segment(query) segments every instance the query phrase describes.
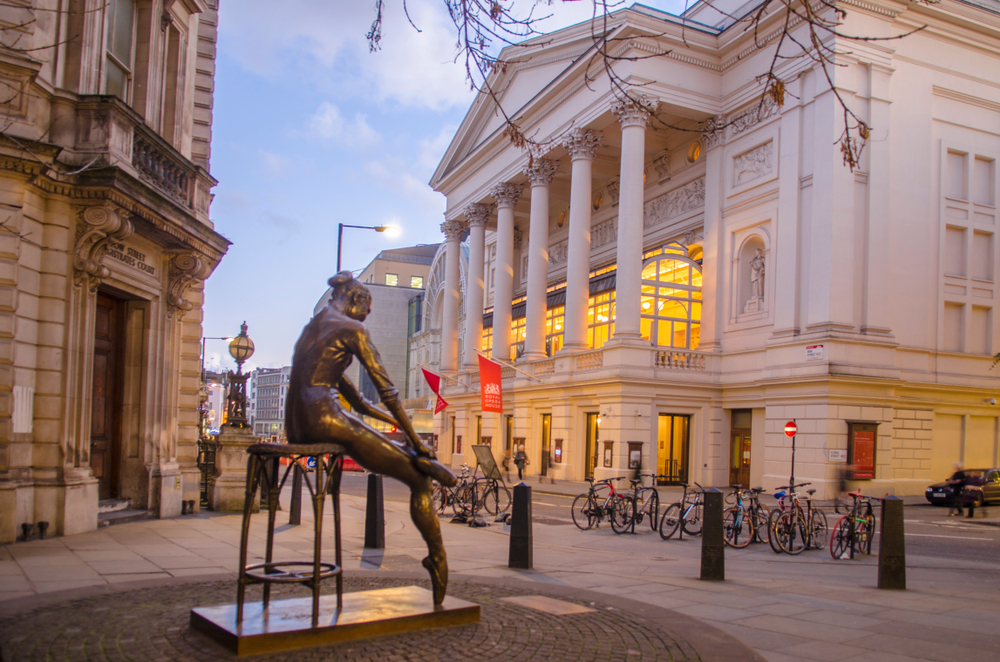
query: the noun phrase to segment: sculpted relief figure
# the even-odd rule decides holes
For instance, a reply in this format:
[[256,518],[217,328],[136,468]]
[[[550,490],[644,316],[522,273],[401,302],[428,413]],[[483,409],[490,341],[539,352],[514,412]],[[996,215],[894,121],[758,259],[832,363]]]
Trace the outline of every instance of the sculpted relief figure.
[[[421,562],[431,575],[435,605],[444,601],[448,575],[447,561],[437,517],[432,504],[432,479],[451,487],[456,481],[454,474],[420,440],[399,401],[398,395],[363,324],[371,308],[370,292],[347,271],[342,271],[328,281],[333,291],[327,306],[307,324],[295,346],[286,411],[286,428],[290,444],[340,444],[350,457],[367,470],[398,479],[411,489],[410,516],[428,547],[429,555]],[[343,373],[354,357],[360,361],[375,385],[386,411],[365,400]],[[359,415],[366,415],[392,424],[405,433],[406,443],[392,441],[364,422]],[[341,394],[357,413],[345,411],[339,402]]]

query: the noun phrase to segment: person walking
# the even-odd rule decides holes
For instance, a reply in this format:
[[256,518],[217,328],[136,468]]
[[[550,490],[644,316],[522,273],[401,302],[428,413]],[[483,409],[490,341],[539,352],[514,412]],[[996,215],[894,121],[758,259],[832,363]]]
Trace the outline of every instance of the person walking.
[[962,468],[962,464],[956,462],[953,466],[954,473],[947,482],[952,488],[952,498],[949,513],[949,517],[954,516],[962,517],[963,513],[963,493],[966,483],[965,474]]
[[525,447],[522,443],[519,447],[514,457],[514,462],[517,467],[519,481],[523,479],[523,471],[527,462],[527,456],[525,452]]

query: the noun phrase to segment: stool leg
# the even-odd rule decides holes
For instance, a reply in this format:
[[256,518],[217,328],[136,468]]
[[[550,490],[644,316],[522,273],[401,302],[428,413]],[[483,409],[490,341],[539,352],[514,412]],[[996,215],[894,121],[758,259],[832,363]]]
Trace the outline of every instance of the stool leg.
[[[265,563],[270,564],[273,559],[274,530],[278,498],[278,491],[277,487],[279,467],[279,459],[277,457],[265,461],[265,466],[270,465],[270,476],[265,469],[263,479],[268,481],[269,488],[268,493],[268,524]],[[265,582],[263,592],[263,609],[267,609],[269,605],[271,582]],[[265,573],[270,574],[270,568],[265,565]]]
[[246,569],[248,550],[248,540],[253,501],[256,490],[256,481],[259,464],[256,455],[251,455],[248,459],[245,498],[243,517],[242,521],[239,563],[239,573],[236,622],[238,627],[243,621],[243,611],[247,581]]
[[332,468],[333,474],[331,483],[332,485],[332,501],[334,516],[335,554],[335,562],[340,572],[336,575],[337,599],[338,610],[343,608],[343,582],[342,559],[341,534],[340,486],[341,482],[343,462],[342,458],[338,458],[335,462]]
[[320,592],[320,580],[322,548],[322,520],[326,490],[326,482],[323,478],[324,468],[324,456],[315,456],[317,470],[316,477],[316,488],[313,497],[314,523],[314,563],[312,589],[313,594],[312,615],[312,627],[318,627]]

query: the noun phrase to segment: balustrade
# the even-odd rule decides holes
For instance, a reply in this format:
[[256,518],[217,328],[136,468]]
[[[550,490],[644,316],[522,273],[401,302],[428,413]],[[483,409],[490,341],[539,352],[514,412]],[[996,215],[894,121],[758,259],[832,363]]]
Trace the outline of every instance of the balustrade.
[[703,354],[689,351],[679,350],[656,350],[654,353],[654,368],[661,368],[683,370],[705,371],[706,366],[706,356]]

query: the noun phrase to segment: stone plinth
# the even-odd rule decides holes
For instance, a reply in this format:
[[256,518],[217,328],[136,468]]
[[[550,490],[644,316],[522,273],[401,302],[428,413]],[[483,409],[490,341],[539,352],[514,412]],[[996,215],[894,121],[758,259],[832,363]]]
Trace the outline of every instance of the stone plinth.
[[[215,475],[209,480],[208,493],[210,510],[221,512],[242,512],[246,490],[246,477],[248,457],[247,448],[259,441],[249,428],[233,428],[227,425],[223,425],[217,438],[219,446],[216,454]],[[259,511],[259,490],[254,499],[253,512]]]

